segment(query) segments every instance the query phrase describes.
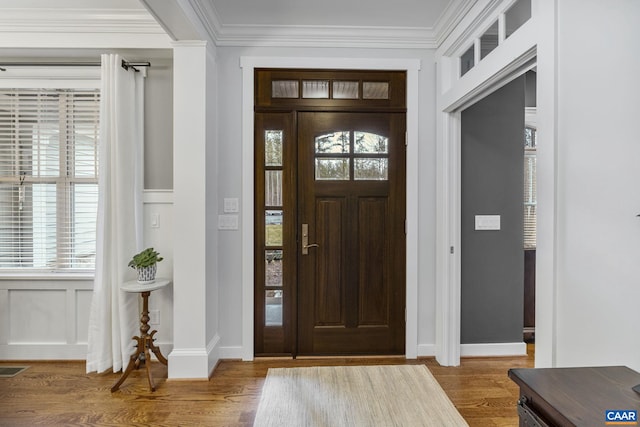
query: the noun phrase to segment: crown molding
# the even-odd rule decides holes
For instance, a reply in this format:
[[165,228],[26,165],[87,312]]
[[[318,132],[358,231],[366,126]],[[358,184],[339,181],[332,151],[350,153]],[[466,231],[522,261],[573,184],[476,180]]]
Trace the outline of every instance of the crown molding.
[[469,12],[478,0],[457,0],[451,2],[439,18],[434,27],[434,32],[435,34],[437,47],[440,47],[445,40],[450,36],[463,19]]
[[35,8],[5,8],[0,15],[0,47],[122,47],[168,48],[170,39],[163,29],[145,9]]
[[457,56],[460,51],[468,48],[474,38],[479,36],[486,28],[491,19],[497,19],[498,12],[505,7],[505,3],[509,3],[514,0],[470,0],[465,3],[466,8],[465,11],[457,16],[458,20],[456,23],[446,35],[443,32],[443,37],[438,46],[439,54],[446,56]]
[[230,25],[223,25],[213,3],[205,0],[181,0],[182,5],[190,8],[192,13],[188,13],[206,33],[208,39],[218,46],[258,46],[281,47],[336,47],[434,49],[447,37],[478,0],[456,0],[452,1],[433,27],[383,27],[310,26]]
[[[172,5],[181,9],[196,32],[203,39],[211,42],[210,47],[219,46],[322,47],[387,48],[431,49],[438,48],[452,33],[478,0],[453,0],[438,19],[434,27],[387,27],[311,26],[223,25],[213,3],[207,0],[178,0]],[[165,48],[170,46],[171,38],[176,39],[169,22],[163,22],[163,15],[153,13],[157,6],[152,1],[140,0],[147,9],[103,8],[5,8],[0,16],[0,47],[30,47],[34,46],[59,47],[134,47]]]
[[0,32],[58,33],[60,32],[79,33],[92,32],[109,33],[166,34],[160,26],[146,10],[142,9],[137,10],[125,9],[91,9],[47,8],[12,8],[2,10],[0,17]]
[[428,49],[436,47],[432,29],[426,28],[370,27],[318,26],[253,26],[225,25],[217,31],[216,44],[220,46],[258,46],[281,47],[332,47],[375,48],[405,48]]

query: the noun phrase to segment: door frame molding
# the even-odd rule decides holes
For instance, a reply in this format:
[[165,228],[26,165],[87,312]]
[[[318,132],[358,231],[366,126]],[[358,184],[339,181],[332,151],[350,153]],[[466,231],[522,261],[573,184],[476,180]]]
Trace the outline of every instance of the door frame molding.
[[[437,169],[438,182],[437,195],[437,232],[436,243],[437,247],[436,276],[436,359],[442,366],[456,366],[460,365],[461,347],[461,252],[461,133],[461,111],[477,102],[536,66],[537,52],[535,44],[520,56],[507,62],[495,73],[473,86],[472,90],[464,91],[461,95],[448,93],[440,99],[438,108],[437,137],[438,144]],[[487,354],[485,351],[484,356],[499,355],[499,353]],[[491,346],[487,346],[486,351],[492,352]]]
[[[533,17],[488,56],[463,76],[459,76],[459,58],[454,51],[447,51],[445,46],[436,55],[438,74],[436,137],[437,143],[436,244],[436,360],[443,366],[459,366],[461,353],[460,333],[461,321],[461,176],[460,163],[461,141],[461,111],[503,86],[527,71],[543,63],[543,72],[548,71],[546,64],[551,52],[545,39],[540,49],[540,37],[536,19],[539,9],[533,8]],[[555,201],[555,192],[546,181],[538,184],[538,246],[549,250],[536,265],[536,319],[542,319],[536,326],[536,367],[540,359],[547,359],[554,346],[555,338],[551,328],[555,318],[552,301],[555,279],[547,280],[549,271],[546,263],[554,257],[555,246],[547,247],[554,240],[555,232],[553,225],[547,229],[547,220],[554,217]],[[544,111],[554,115],[553,102],[549,103],[547,80],[538,78],[538,112]],[[555,170],[554,152],[550,150],[538,158],[538,174],[542,164]],[[457,45],[464,46],[477,38],[476,34],[465,34]],[[483,350],[483,356],[497,355],[488,345]],[[545,140],[551,146],[555,143],[551,138],[547,139],[539,133],[539,141]]]
[[407,95],[406,128],[407,132],[406,175],[406,304],[405,358],[414,359],[418,357],[418,204],[419,200],[418,185],[418,139],[419,73],[421,65],[420,59],[368,58],[334,58],[320,57],[316,58],[292,57],[246,57],[239,58],[242,71],[242,209],[241,217],[242,223],[242,337],[241,356],[244,361],[254,360],[254,168],[254,69],[261,68],[383,70],[402,70],[407,72]]

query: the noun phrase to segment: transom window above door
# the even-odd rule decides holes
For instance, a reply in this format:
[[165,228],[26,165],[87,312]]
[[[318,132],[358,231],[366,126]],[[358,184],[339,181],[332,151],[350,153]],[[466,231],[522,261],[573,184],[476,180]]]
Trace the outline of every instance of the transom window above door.
[[315,149],[315,180],[388,180],[388,138],[382,135],[356,130],[348,131],[339,131],[316,136],[314,141]]
[[345,99],[354,100],[361,99],[370,100],[379,99],[384,100],[389,99],[389,87],[390,83],[387,81],[373,81],[311,80],[272,80],[271,97],[293,99],[299,98],[308,99]]
[[257,84],[255,104],[256,108],[283,107],[315,107],[348,108],[361,107],[365,109],[388,108],[404,109],[406,105],[406,73],[389,71],[327,70],[302,70],[258,69],[255,75]]

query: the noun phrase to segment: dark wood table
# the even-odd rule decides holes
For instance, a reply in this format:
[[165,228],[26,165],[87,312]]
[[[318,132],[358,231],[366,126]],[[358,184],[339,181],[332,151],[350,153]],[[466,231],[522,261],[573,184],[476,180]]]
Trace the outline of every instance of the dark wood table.
[[154,330],[149,334],[148,332],[150,328],[149,323],[150,319],[149,315],[148,300],[152,291],[165,287],[172,282],[168,279],[157,279],[150,283],[140,283],[136,281],[131,281],[124,283],[121,287],[122,291],[140,293],[143,305],[141,318],[140,335],[132,338],[136,343],[136,348],[134,352],[131,356],[128,364],[121,377],[111,388],[111,392],[116,392],[132,371],[139,368],[143,363],[146,368],[146,371],[150,389],[153,392],[156,388],[152,377],[150,365],[151,361],[151,351],[155,354],[159,362],[168,366],[168,361],[161,353],[160,348],[155,345],[155,340],[154,336],[158,330]]
[[601,427],[605,425],[605,410],[636,410],[640,415],[640,394],[636,393],[632,388],[640,383],[640,373],[623,366],[612,366],[609,367],[514,369],[509,370],[508,375],[520,388],[520,398],[518,402],[518,410],[520,417],[520,426],[596,426]]

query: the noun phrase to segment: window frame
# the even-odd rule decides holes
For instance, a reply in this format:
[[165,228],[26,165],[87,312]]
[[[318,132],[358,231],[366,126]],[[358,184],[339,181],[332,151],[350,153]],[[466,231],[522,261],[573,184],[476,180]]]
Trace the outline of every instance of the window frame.
[[[523,212],[523,250],[537,250],[537,170],[536,166],[537,160],[537,128],[528,124],[525,125],[524,146],[524,165]],[[529,233],[526,232],[527,221],[527,217],[533,217],[533,237],[529,239],[527,237]],[[529,129],[533,143],[533,147],[527,147],[526,142],[526,133]],[[531,159],[533,159],[534,166],[532,170],[527,167],[527,162]],[[532,216],[527,214],[527,210],[530,206],[534,208]]]
[[[66,90],[101,90],[101,72],[100,67],[43,67],[12,68],[0,74],[0,89],[40,89],[51,90],[55,89]],[[95,274],[95,264],[93,268],[0,268],[0,276],[5,279],[20,280],[85,280],[93,278]],[[65,177],[61,174],[55,177],[47,177],[45,181],[50,182],[56,181],[56,198],[69,197],[65,194],[60,194],[59,187],[69,188],[74,183],[98,183],[98,178],[87,178],[71,176]],[[63,153],[63,146],[66,150],[67,139],[60,141],[59,153]],[[66,161],[66,154],[60,158],[60,170],[63,171],[63,165]],[[25,177],[25,182],[43,182],[43,178],[34,178],[27,180]],[[56,227],[61,227],[62,221],[56,221]],[[67,208],[67,219],[69,216],[70,204]],[[56,251],[61,250],[58,242]],[[61,204],[56,209],[60,209]]]

